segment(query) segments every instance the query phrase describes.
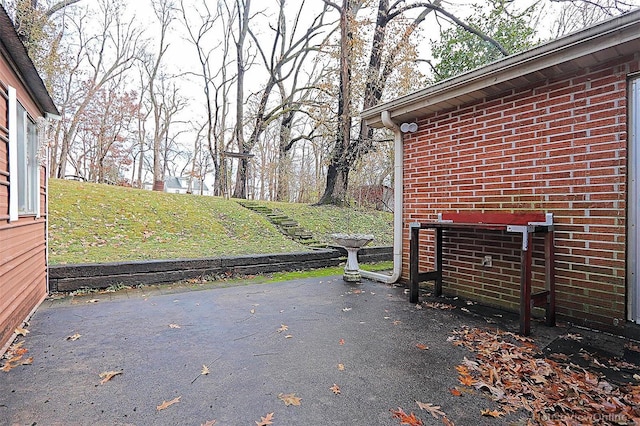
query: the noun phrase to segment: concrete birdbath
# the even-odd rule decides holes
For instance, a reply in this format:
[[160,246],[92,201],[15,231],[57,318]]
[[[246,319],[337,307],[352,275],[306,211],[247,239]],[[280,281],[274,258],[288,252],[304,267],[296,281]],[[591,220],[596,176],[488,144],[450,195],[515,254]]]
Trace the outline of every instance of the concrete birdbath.
[[340,246],[344,247],[348,252],[347,262],[344,269],[343,279],[347,282],[361,282],[361,275],[359,272],[359,267],[357,255],[359,249],[369,243],[374,239],[373,235],[365,234],[343,234],[339,233],[331,235],[332,239]]

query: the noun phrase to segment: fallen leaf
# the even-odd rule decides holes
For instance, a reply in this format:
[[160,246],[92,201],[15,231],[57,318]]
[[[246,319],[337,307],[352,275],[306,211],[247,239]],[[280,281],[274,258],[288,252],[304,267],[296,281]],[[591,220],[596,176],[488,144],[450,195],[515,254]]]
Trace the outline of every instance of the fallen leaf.
[[363,291],[359,289],[355,289],[351,292],[354,294],[361,294],[362,292]]
[[251,309],[250,312],[251,314],[255,314],[255,309]]
[[459,365],[455,367],[455,368],[458,373],[463,376],[467,376],[470,375],[468,368],[466,365]]
[[430,403],[425,403],[418,401],[416,401],[416,403],[419,407],[421,409],[429,412],[432,416],[433,417],[437,419],[440,418],[437,416],[445,416],[445,413],[440,410],[441,407]]
[[107,382],[113,378],[114,376],[122,374],[122,371],[107,371],[99,374],[99,375],[102,379],[100,383],[101,384],[103,384]]
[[401,425],[418,426],[422,426],[423,424],[422,420],[416,417],[414,413],[407,414],[399,407],[397,411],[390,410],[393,418],[398,418]]
[[443,310],[451,310],[456,308],[456,306],[448,304],[437,302],[423,302],[423,305],[431,308]]
[[339,345],[343,345],[345,344],[345,340],[344,339],[340,339],[339,341]]
[[339,363],[337,367],[339,371],[344,371],[345,369],[345,368],[344,364]]
[[394,320],[396,321],[393,321],[393,325],[398,325],[402,324],[402,321],[398,320]]
[[169,328],[175,329],[179,329],[181,328],[180,325],[172,323],[173,324],[169,324]]
[[547,383],[547,381],[542,375],[536,374],[534,374],[529,376],[531,380],[533,380],[534,383],[539,384],[543,384]]
[[28,349],[22,347],[24,343],[24,340],[11,345],[7,350],[4,356],[6,359],[5,363],[0,369],[2,371],[8,372],[19,365],[28,365],[32,363],[33,359],[31,357],[25,361],[21,359],[28,351]]
[[493,386],[481,381],[475,381],[473,385],[476,389],[481,390],[485,390],[492,394],[495,399],[497,400],[501,400],[505,396],[505,392],[501,389],[495,386]]
[[202,368],[201,375],[208,375],[210,371],[209,372],[209,368],[205,365],[203,365]]
[[460,382],[460,383],[466,386],[472,386],[475,382],[475,380],[469,375],[462,375],[458,378]]
[[462,392],[457,388],[452,388],[448,391],[454,396],[462,396]]
[[81,336],[81,334],[77,333],[74,334],[70,336],[67,336],[66,340],[70,340],[73,341],[78,340]]
[[274,423],[272,422],[274,413],[272,412],[273,413],[268,413],[267,415],[263,417],[261,415],[261,419],[260,422],[256,421],[254,422],[258,425],[256,426],[266,426],[271,425]]
[[215,420],[211,420],[206,422],[200,425],[203,426],[214,426],[216,424],[216,420],[214,419]]
[[28,359],[22,361],[21,364],[22,365],[29,365],[33,364],[33,357],[31,357],[27,358]]
[[423,350],[427,350],[430,348],[426,345],[421,343],[419,343],[415,345],[418,349]]
[[445,426],[455,426],[454,423],[445,416],[445,417],[442,418],[442,421]]
[[582,341],[583,337],[578,334],[566,333],[568,334],[559,336],[559,338],[567,340]]
[[569,361],[570,357],[568,355],[561,353],[554,353],[550,355],[549,358],[555,359],[563,361]]
[[499,418],[500,417],[504,415],[504,413],[496,410],[483,409],[482,411],[481,409],[481,415],[487,417]]
[[334,383],[332,387],[330,389],[333,393],[337,395],[341,393],[341,391],[338,385]]
[[281,327],[278,329],[277,330],[278,333],[280,333],[288,330],[288,326],[284,324],[281,324]]
[[181,396],[179,396],[169,401],[163,401],[163,403],[157,406],[157,411],[160,411],[165,409],[172,405],[177,403],[180,402]]
[[293,337],[293,335],[290,334],[283,336],[287,339],[289,339]]
[[15,333],[18,335],[26,336],[30,331],[26,329],[18,327],[15,329]]
[[286,406],[292,405],[296,406],[300,406],[301,404],[301,398],[295,396],[295,393],[288,394],[284,394],[280,393],[277,397],[284,402]]

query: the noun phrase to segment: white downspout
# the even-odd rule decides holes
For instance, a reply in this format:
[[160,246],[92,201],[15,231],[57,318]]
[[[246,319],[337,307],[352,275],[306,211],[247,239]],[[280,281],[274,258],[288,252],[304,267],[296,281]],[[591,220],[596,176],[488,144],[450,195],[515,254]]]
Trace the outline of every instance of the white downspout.
[[[51,288],[49,278],[49,228],[50,224],[49,207],[49,186],[50,164],[50,150],[49,145],[47,142],[45,154],[46,155],[45,188],[45,250],[46,272],[46,278],[47,294],[51,293]],[[62,116],[49,113],[45,113],[45,117],[46,122],[43,137],[47,140],[50,125],[51,121],[60,121]]]
[[361,276],[378,281],[389,284],[397,282],[400,278],[402,270],[402,262],[403,200],[403,154],[402,133],[400,129],[392,120],[388,111],[381,112],[381,120],[384,126],[394,132],[394,222],[393,229],[394,235],[393,242],[393,271],[391,276],[369,271],[359,270]]

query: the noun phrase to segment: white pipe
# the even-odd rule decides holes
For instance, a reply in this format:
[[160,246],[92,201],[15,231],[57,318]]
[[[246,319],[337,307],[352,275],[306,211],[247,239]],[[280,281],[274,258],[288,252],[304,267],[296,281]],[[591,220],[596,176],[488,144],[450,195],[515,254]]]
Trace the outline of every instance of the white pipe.
[[388,284],[396,283],[400,278],[402,270],[402,228],[403,224],[402,220],[403,214],[403,154],[402,133],[399,128],[391,119],[389,111],[384,110],[381,114],[381,120],[385,127],[394,131],[394,221],[393,230],[394,234],[393,253],[393,271],[391,276],[359,269],[361,276]]

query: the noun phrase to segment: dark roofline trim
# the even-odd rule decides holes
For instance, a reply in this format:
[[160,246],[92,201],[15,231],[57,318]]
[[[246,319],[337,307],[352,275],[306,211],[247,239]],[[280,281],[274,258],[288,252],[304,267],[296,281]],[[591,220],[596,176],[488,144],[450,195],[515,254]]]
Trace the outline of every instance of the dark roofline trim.
[[42,113],[57,116],[60,114],[35,67],[16,31],[12,21],[0,3],[0,53],[6,57],[13,70],[26,88],[32,98]]

